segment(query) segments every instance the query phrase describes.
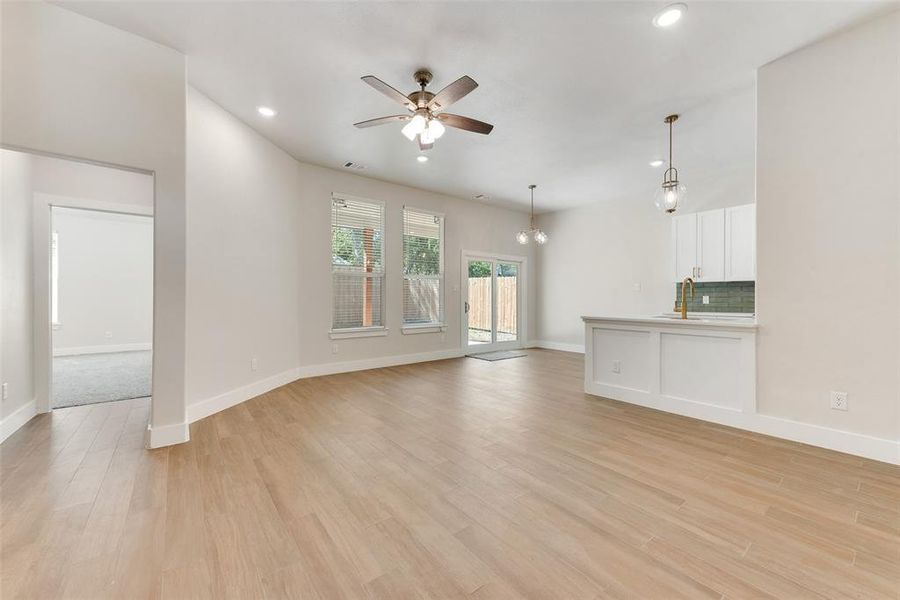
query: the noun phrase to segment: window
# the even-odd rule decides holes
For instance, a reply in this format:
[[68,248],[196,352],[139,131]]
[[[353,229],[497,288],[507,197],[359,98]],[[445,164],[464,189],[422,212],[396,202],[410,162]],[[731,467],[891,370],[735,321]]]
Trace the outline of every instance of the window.
[[403,213],[403,323],[405,330],[443,326],[444,315],[443,296],[443,278],[444,274],[443,241],[444,215],[404,206]]
[[59,265],[58,242],[58,231],[53,231],[51,235],[50,261],[51,267],[51,325],[55,327],[59,327]]
[[332,333],[376,335],[384,331],[384,280],[385,274],[383,258],[384,232],[384,207],[382,203],[344,196],[333,195],[332,204],[332,242],[333,308]]

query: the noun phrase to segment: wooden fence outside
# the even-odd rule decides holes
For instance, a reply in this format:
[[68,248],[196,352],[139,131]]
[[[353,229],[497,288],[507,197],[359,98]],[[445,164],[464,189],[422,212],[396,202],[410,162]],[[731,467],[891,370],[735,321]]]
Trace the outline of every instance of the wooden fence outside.
[[[468,300],[470,305],[468,323],[468,328],[491,331],[491,277],[470,277],[468,281]],[[497,284],[497,321],[498,333],[517,334],[517,277],[497,277]]]

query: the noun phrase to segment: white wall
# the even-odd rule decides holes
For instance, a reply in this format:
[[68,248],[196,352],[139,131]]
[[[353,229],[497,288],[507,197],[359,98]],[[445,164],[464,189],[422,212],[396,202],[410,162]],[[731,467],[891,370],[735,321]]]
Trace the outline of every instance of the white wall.
[[[550,236],[551,241],[537,252],[538,297],[537,302],[537,336],[543,345],[570,350],[583,350],[584,330],[580,316],[618,314],[644,315],[673,310],[674,291],[670,270],[671,239],[670,216],[658,213],[652,206],[656,184],[662,180],[662,169],[648,168],[646,193],[640,196],[621,197],[614,192],[599,192],[594,206],[538,215],[537,222]],[[754,166],[752,151],[755,139],[755,92],[749,89],[688,110],[675,128],[675,163],[688,189],[687,203],[682,211],[688,213],[754,202]],[[704,147],[709,128],[730,127],[736,145],[731,150]],[[681,147],[689,148],[689,161],[682,162],[678,157]],[[660,146],[665,149],[667,131],[660,125]]]
[[152,316],[153,226],[152,217],[76,209],[53,208],[52,229],[57,233],[59,264],[59,324],[54,329],[52,337],[54,355],[75,354],[133,349],[150,349],[152,341]]
[[152,212],[154,200],[154,178],[148,174],[48,156],[36,155],[32,157],[33,187],[35,191],[46,195],[119,206],[128,205],[148,209]]
[[32,315],[32,277],[31,273],[32,253],[31,225],[32,217],[31,160],[28,155],[0,149],[0,316],[0,380],[8,385],[8,399],[0,401],[0,421],[4,421],[0,441],[22,423],[5,420],[20,409],[27,411],[27,419],[34,411]]
[[[514,233],[527,224],[527,215],[298,162],[193,89],[188,94],[188,195],[187,396],[192,405],[220,397],[239,398],[235,390],[281,375],[290,379],[330,364],[424,353],[456,353],[460,351],[460,249],[522,255],[524,249],[515,242]],[[386,316],[388,336],[334,341],[329,338],[331,312],[330,217],[332,192],[342,192],[386,202]],[[446,213],[445,250],[447,332],[406,336],[401,333],[401,210],[404,203]],[[256,373],[249,368],[252,356],[260,361]],[[535,313],[530,309],[525,322],[533,327]],[[533,293],[533,270],[529,263],[528,282]],[[332,343],[338,343],[339,353],[332,354]],[[409,168],[428,168],[414,162]],[[534,293],[528,307],[533,308]]]
[[622,201],[594,207],[569,210],[540,215],[539,226],[550,234],[550,242],[538,250],[537,265],[538,294],[537,307],[537,337],[542,345],[566,350],[584,351],[584,328],[581,315],[652,314],[671,309],[672,287],[667,254],[669,247],[669,219],[656,213],[649,203],[637,200],[630,202]]
[[[757,305],[760,325],[758,340],[758,400],[760,412],[847,431],[896,440],[900,435],[900,180],[900,15],[896,12],[786,56],[758,70],[758,268]],[[849,409],[846,413],[829,409],[829,389],[849,392]]]
[[[186,437],[184,423],[185,197],[185,64],[183,54],[52,5],[38,2],[5,2],[0,5],[2,15],[2,45],[0,141],[5,145],[155,171],[155,306],[152,444],[169,443]],[[49,344],[49,331],[36,337],[36,343]]]

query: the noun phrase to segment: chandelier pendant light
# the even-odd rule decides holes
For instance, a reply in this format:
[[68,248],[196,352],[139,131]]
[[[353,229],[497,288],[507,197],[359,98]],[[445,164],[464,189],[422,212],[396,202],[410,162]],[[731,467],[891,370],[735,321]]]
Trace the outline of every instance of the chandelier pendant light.
[[686,186],[679,181],[678,171],[673,164],[673,124],[680,116],[675,114],[666,117],[664,121],[669,127],[669,158],[668,167],[664,173],[662,185],[656,191],[654,203],[657,209],[670,214],[683,207],[684,201],[687,191]]
[[534,226],[534,190],[537,186],[532,183],[529,187],[531,194],[530,230],[521,230],[516,234],[516,238],[519,243],[524,245],[529,243],[529,238],[532,237],[537,244],[542,245],[546,244],[549,239],[548,235],[540,229]]

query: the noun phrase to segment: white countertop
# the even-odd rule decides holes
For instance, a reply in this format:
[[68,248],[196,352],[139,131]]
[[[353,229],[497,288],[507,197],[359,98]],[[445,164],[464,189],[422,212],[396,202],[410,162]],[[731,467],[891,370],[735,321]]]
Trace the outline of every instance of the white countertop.
[[582,320],[586,322],[598,321],[624,323],[630,323],[650,325],[671,325],[685,327],[707,327],[757,329],[756,315],[738,316],[733,313],[726,314],[706,313],[689,313],[687,319],[681,319],[680,313],[663,313],[658,315],[617,315],[595,316],[582,316]]

